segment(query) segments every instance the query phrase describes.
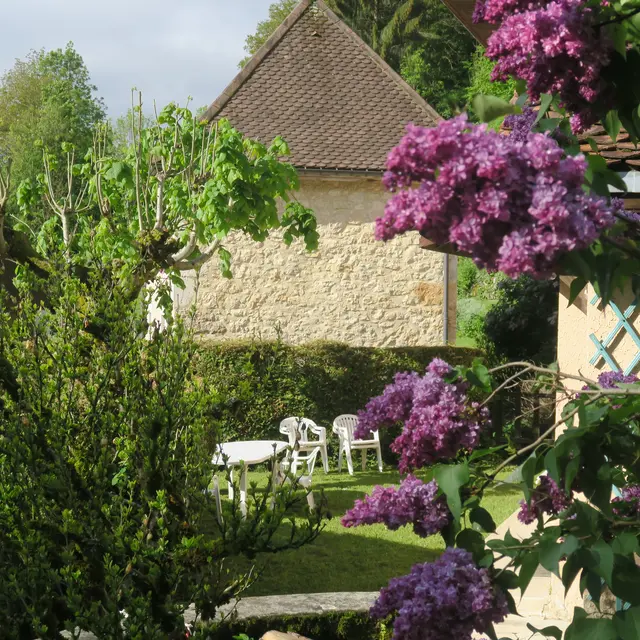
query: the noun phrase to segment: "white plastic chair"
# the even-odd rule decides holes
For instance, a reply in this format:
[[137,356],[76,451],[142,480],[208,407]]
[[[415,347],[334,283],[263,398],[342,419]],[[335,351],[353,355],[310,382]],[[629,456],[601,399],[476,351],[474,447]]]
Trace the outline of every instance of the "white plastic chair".
[[218,522],[222,527],[223,523],[223,518],[221,497],[218,476],[214,474],[213,479],[213,488],[210,490],[214,497],[215,502],[216,506],[216,515]]
[[[292,464],[292,474],[296,473],[298,461],[302,461],[306,458],[299,455],[307,452],[312,452],[317,449],[321,453],[325,473],[329,472],[326,432],[326,428],[318,426],[314,421],[307,418],[301,417],[290,417],[281,421],[279,430],[281,434],[288,436],[290,445],[293,451]],[[317,439],[309,439],[310,433]]]
[[362,470],[366,470],[367,450],[372,449],[376,450],[377,454],[378,466],[379,471],[382,472],[383,468],[381,445],[378,431],[374,431],[372,439],[366,440],[359,440],[354,438],[354,431],[358,422],[358,416],[351,414],[344,414],[339,416],[334,420],[333,427],[333,432],[338,435],[340,441],[339,446],[338,471],[341,472],[343,456],[346,458],[349,474],[353,476],[353,472],[352,450],[361,450],[362,462]]
[[[311,491],[312,481],[312,477],[317,457],[321,450],[320,447],[315,447],[308,455],[295,458],[297,452],[295,448],[288,453],[284,461],[279,465],[281,469],[291,469],[293,477],[279,474],[280,482],[290,481],[294,478],[296,482],[307,491],[307,500],[310,511],[314,511],[316,507],[314,497]],[[303,462],[307,467],[305,475],[295,477],[295,470],[294,465],[298,462]]]

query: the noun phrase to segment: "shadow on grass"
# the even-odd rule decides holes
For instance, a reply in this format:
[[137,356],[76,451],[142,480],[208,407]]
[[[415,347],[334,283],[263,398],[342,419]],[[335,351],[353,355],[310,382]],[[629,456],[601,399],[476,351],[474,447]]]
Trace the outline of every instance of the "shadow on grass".
[[[324,530],[313,543],[296,550],[285,551],[277,554],[259,556],[256,561],[259,578],[246,594],[250,596],[347,591],[375,591],[386,585],[391,578],[408,573],[413,564],[433,561],[443,550],[394,542],[374,537],[365,537],[349,530],[339,533]],[[248,561],[234,561],[234,566],[239,569],[249,569]]]

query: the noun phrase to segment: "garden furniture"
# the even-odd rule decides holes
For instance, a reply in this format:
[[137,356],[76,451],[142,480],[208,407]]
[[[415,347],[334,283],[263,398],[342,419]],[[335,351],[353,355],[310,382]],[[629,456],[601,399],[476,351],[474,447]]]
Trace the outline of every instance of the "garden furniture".
[[246,479],[249,466],[263,463],[286,450],[290,444],[286,442],[268,440],[270,441],[241,441],[224,443],[218,446],[218,452],[213,456],[212,463],[216,466],[225,466],[230,469],[230,478],[228,484],[228,499],[233,500],[233,477],[234,467],[241,466],[240,485],[240,507],[242,514],[246,517],[247,510],[246,501]]
[[305,458],[297,457],[295,462],[302,462],[307,465],[306,475],[297,476],[294,467],[294,455],[298,452],[294,449],[287,453],[286,459],[279,466],[278,472],[282,469],[288,469],[292,472],[286,475],[279,473],[279,478],[282,483],[287,481],[292,482],[294,481],[307,491],[307,502],[311,511],[315,510],[315,501],[311,491],[312,477],[317,457],[320,452],[320,447],[315,447]]
[[[312,452],[316,449],[319,451],[322,457],[324,472],[329,473],[326,431],[326,429],[317,425],[313,420],[302,417],[290,417],[281,421],[280,426],[280,433],[288,436],[290,445],[293,451],[292,462],[292,474],[296,472],[298,461],[303,460],[299,455],[305,452]],[[315,436],[315,439],[309,439],[310,435]]]
[[343,456],[346,457],[348,470],[350,475],[354,473],[353,469],[352,450],[360,450],[362,458],[362,470],[366,470],[366,453],[368,449],[373,449],[377,452],[378,468],[381,473],[383,469],[381,446],[378,431],[374,431],[371,439],[366,440],[356,439],[353,434],[358,422],[358,416],[351,414],[344,414],[339,416],[334,420],[333,427],[333,431],[339,438],[338,471],[341,471]]

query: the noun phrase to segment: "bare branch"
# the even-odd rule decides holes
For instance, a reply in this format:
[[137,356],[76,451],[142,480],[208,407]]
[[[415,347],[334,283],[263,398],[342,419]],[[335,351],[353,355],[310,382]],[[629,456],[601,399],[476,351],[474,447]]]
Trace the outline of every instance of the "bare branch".
[[135,168],[136,174],[135,181],[136,203],[137,211],[138,215],[139,231],[142,232],[144,228],[140,192],[140,164],[142,153],[142,94],[138,91],[139,123],[136,127],[134,93],[132,89],[132,109],[131,113],[133,146],[135,153]]
[[184,260],[173,265],[173,267],[181,271],[186,271],[196,269],[206,263],[220,246],[220,240],[216,240],[211,244],[197,257],[192,260]]
[[197,242],[197,237],[195,231],[192,231],[188,239],[187,244],[178,252],[171,256],[171,260],[175,263],[178,263],[185,259],[195,250]]
[[4,234],[4,227],[6,216],[6,207],[9,195],[10,188],[11,166],[11,160],[9,159],[4,167],[0,167],[0,258],[8,255],[8,249]]

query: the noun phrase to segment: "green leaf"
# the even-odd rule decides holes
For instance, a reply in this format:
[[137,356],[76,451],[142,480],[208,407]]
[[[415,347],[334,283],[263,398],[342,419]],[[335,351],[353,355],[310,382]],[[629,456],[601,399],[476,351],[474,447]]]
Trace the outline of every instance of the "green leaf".
[[548,475],[554,480],[559,487],[561,485],[560,476],[557,459],[557,448],[551,448],[545,457],[544,461],[545,467],[548,471]]
[[539,565],[539,552],[534,550],[525,555],[520,566],[519,577],[519,587],[523,596],[527,589]]
[[564,564],[562,575],[562,582],[565,589],[565,596],[568,591],[574,582],[577,576],[580,572],[582,568],[582,564],[577,554],[570,556]]
[[504,590],[511,590],[519,588],[519,580],[517,575],[512,571],[505,571],[503,570],[497,575],[495,580],[497,584],[501,586]]
[[616,172],[612,170],[608,169],[603,174],[607,183],[618,189],[623,192],[627,192],[628,188],[626,184],[620,175]]
[[589,282],[581,277],[575,277],[572,281],[570,285],[570,289],[568,302],[567,306],[571,306],[581,293]]
[[446,497],[447,503],[453,515],[454,519],[458,520],[461,515],[461,509],[460,488],[469,481],[469,468],[466,462],[456,465],[440,465],[435,469],[434,476],[440,489],[442,490]]
[[565,640],[617,640],[617,635],[613,621],[608,619],[581,618],[574,620],[565,633]]
[[592,570],[596,572],[600,577],[604,579],[607,585],[611,585],[614,562],[614,555],[610,546],[604,540],[599,540],[593,544],[589,550],[594,562]]
[[607,165],[606,160],[602,156],[598,155],[588,155],[587,160],[589,169],[594,173],[601,173],[607,170]]
[[593,602],[599,607],[603,586],[601,577],[597,574],[591,571],[585,569],[582,574],[580,582],[580,588],[581,592],[587,591]]
[[606,131],[614,142],[616,142],[621,128],[621,123],[617,111],[612,109],[606,115],[602,123]]
[[476,386],[480,386],[485,392],[490,393],[492,389],[492,385],[491,378],[488,368],[479,360],[475,360],[473,363],[472,368],[473,373],[479,382],[480,383]]
[[456,538],[456,546],[468,550],[474,557],[474,559],[481,559],[485,554],[485,548],[484,539],[481,533],[478,532],[471,529],[465,529],[460,532]]
[[622,640],[638,640],[640,637],[640,607],[633,607],[627,610],[617,612],[614,618],[614,624],[618,634]]
[[538,123],[546,114],[551,104],[553,99],[553,95],[549,94],[542,94],[540,100],[540,108],[538,112],[535,120],[534,125]]
[[575,478],[580,468],[580,457],[575,457],[569,461],[565,469],[565,491],[570,494],[572,485]]
[[626,60],[627,54],[626,48],[627,42],[627,28],[624,22],[609,25],[610,36],[613,42],[615,50]]
[[483,95],[477,95],[472,102],[473,109],[481,122],[490,122],[499,117],[510,114],[518,114],[523,111],[517,106],[503,100],[495,96]]
[[636,605],[640,605],[640,590],[638,586],[640,583],[640,569],[632,559],[616,555],[611,588],[612,593],[626,602]]
[[469,515],[471,522],[478,524],[485,532],[490,533],[494,532],[496,529],[496,525],[490,513],[485,509],[481,507],[473,508]]
[[557,640],[561,640],[562,636],[562,631],[558,627],[554,626],[550,626],[539,629],[535,627],[529,623],[527,623],[527,628],[531,631],[542,635],[546,637],[552,637]]
[[539,546],[540,560],[540,564],[560,578],[559,568],[559,564],[562,558],[570,555],[579,548],[579,541],[574,535],[568,535],[563,542],[559,543],[549,539],[542,539]]
[[629,532],[623,532],[616,537],[611,544],[611,548],[615,554],[626,556],[640,551],[640,545],[636,536]]
[[498,451],[505,449],[508,445],[500,445],[502,446],[490,447],[490,448],[474,450],[469,457],[469,462],[477,460],[492,454]]

